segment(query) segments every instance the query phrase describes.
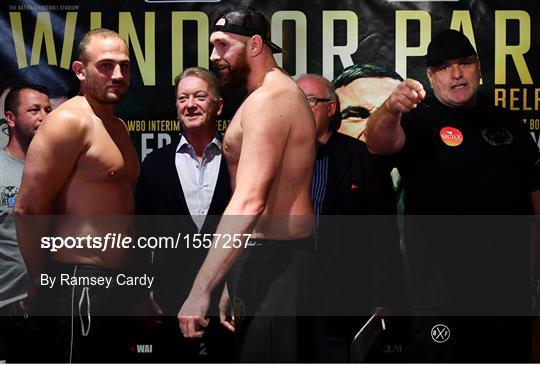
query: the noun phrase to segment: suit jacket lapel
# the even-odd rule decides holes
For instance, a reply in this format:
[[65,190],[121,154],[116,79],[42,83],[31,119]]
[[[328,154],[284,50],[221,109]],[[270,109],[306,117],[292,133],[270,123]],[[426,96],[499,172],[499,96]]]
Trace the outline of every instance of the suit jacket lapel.
[[[171,147],[169,151],[169,155],[167,156],[166,163],[165,173],[167,174],[166,179],[169,183],[170,188],[178,204],[178,214],[185,215],[189,215],[189,210],[177,171],[175,162],[176,158],[176,152],[178,145],[176,142],[173,146],[171,143]],[[190,215],[189,219],[191,223],[195,228],[196,226],[193,220]]]
[[221,160],[219,173],[211,203],[208,214],[215,215],[219,215],[223,213],[223,210],[227,203],[230,197],[230,178],[227,163],[222,155]]
[[[231,192],[230,181],[230,177],[228,169],[227,164],[223,155],[221,155],[220,169],[218,177],[209,209],[207,216],[218,216],[222,214],[230,198]],[[207,218],[203,225],[203,230],[207,229],[207,224],[216,224],[215,219],[211,219],[211,223]]]

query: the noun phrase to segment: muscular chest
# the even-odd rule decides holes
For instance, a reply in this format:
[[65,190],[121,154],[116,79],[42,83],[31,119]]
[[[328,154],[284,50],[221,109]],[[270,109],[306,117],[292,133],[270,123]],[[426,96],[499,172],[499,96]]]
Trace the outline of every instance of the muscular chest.
[[90,146],[79,161],[79,167],[84,174],[89,178],[102,181],[122,181],[128,183],[133,183],[137,178],[139,174],[139,164],[137,155],[128,134],[125,130],[118,128],[107,129],[101,127],[95,129],[91,136],[91,142]]

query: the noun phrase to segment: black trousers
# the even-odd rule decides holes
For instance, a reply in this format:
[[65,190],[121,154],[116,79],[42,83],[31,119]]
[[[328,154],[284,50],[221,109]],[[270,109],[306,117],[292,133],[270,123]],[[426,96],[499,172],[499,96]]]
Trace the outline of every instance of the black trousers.
[[[138,330],[134,318],[134,307],[138,300],[131,287],[115,285],[114,279],[110,288],[103,285],[88,286],[78,285],[56,285],[52,288],[41,287],[33,307],[33,312],[39,324],[42,362],[137,362],[139,357],[148,356],[148,352],[143,349],[137,341]],[[115,276],[117,272],[97,267],[84,265],[51,264],[46,271],[51,275],[68,274],[73,277],[96,277]]]
[[37,343],[37,330],[34,321],[26,316],[20,308],[17,301],[0,308],[0,362],[5,361],[8,363],[31,363],[39,361],[39,356],[35,350]]
[[309,285],[309,271],[314,249],[313,239],[309,238],[285,241],[275,240],[250,240],[251,246],[246,248],[231,273],[229,283],[229,292],[237,326],[236,360],[242,362],[294,362],[303,361],[307,336],[305,332],[304,320],[310,312],[307,301]]

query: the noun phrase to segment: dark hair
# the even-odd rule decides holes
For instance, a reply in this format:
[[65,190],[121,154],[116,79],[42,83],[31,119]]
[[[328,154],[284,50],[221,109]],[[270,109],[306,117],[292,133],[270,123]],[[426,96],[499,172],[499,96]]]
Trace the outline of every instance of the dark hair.
[[20,100],[19,99],[21,91],[27,89],[33,90],[49,96],[49,90],[44,86],[36,84],[20,84],[12,87],[6,96],[4,104],[4,112],[9,111],[17,115],[17,109],[20,104]]
[[341,87],[347,85],[353,81],[360,78],[375,77],[386,77],[398,80],[403,81],[402,77],[392,69],[385,66],[369,63],[363,63],[361,64],[354,64],[348,67],[336,78],[332,82],[332,83],[336,89]]

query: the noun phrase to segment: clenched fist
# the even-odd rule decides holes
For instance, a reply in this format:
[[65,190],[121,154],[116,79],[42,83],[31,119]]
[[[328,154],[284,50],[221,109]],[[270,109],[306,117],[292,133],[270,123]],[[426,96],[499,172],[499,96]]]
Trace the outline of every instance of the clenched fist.
[[397,114],[409,112],[417,106],[425,97],[426,93],[421,83],[413,79],[406,79],[399,84],[394,90],[390,96],[385,102],[384,105],[388,111]]

